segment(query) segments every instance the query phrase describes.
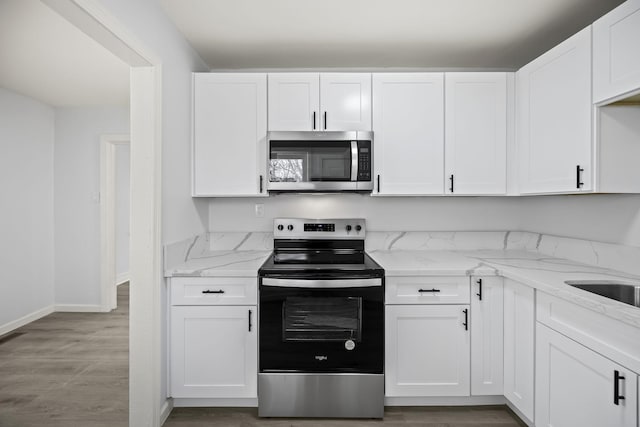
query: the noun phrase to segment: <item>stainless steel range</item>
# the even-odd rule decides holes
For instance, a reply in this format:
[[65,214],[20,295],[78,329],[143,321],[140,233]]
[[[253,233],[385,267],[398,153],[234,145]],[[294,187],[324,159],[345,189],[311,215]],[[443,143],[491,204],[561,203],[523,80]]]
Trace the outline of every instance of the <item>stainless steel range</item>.
[[259,415],[263,417],[306,417],[383,418],[384,408],[384,270],[364,252],[365,219],[339,219],[321,220],[299,219],[275,219],[274,224],[274,252],[259,270],[259,370],[258,381]]

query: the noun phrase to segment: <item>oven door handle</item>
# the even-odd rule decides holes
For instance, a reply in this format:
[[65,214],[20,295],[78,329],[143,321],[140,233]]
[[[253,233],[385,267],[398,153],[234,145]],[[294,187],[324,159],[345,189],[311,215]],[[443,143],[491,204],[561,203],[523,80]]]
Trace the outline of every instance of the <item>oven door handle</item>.
[[382,286],[382,278],[354,279],[288,279],[262,278],[261,284],[264,286],[277,287],[300,288],[352,288],[369,287]]

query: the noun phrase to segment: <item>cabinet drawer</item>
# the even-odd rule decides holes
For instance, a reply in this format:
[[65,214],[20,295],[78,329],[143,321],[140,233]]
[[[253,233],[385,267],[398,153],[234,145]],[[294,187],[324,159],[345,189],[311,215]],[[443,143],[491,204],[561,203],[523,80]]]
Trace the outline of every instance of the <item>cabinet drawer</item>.
[[199,278],[175,278],[171,279],[171,305],[257,305],[257,277],[209,278]]
[[386,277],[386,283],[385,304],[468,304],[470,300],[470,281],[469,277],[445,277],[404,276],[400,277]]

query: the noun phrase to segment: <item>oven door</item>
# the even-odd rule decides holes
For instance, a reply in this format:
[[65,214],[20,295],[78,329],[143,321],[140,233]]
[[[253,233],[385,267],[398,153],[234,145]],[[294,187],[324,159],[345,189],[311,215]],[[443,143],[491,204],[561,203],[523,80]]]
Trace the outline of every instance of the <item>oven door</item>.
[[261,278],[260,293],[260,327],[259,331],[260,361],[260,372],[363,373],[383,373],[384,357],[384,291],[382,278],[341,279],[317,280],[303,279]]

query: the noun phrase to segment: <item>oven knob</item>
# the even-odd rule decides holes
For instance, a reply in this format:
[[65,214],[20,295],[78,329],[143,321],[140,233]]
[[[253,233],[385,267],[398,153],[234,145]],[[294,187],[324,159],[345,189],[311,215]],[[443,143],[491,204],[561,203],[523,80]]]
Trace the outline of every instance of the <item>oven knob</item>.
[[359,231],[357,232],[361,231],[362,228],[361,225],[356,225],[356,231]]
[[287,226],[287,228],[290,232],[291,231],[294,229],[294,226],[290,224],[290,225]]
[[351,225],[347,225],[346,227],[346,231],[349,232],[352,230],[352,226]]
[[285,227],[281,224],[277,226],[277,229],[280,231],[282,231],[284,228]]

